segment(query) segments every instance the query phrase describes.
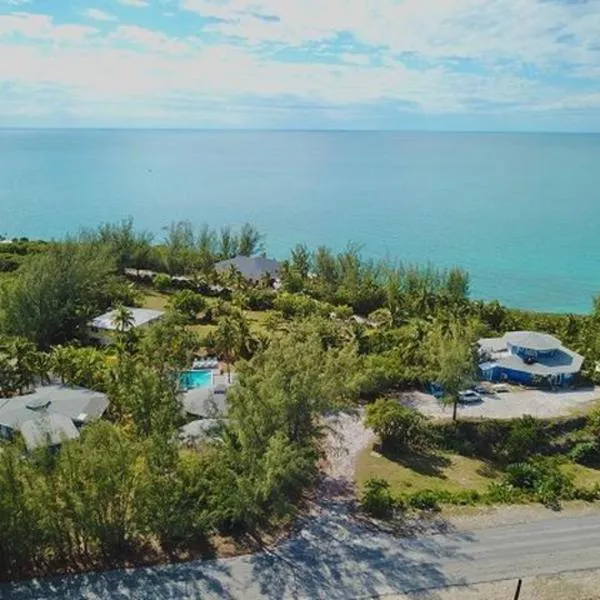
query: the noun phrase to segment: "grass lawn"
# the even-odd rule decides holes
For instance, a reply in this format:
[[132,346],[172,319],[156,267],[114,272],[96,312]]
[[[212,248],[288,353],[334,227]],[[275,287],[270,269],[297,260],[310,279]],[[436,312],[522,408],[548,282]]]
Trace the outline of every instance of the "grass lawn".
[[[169,299],[169,294],[159,292],[152,290],[144,290],[145,294],[142,303],[143,308],[158,310],[166,310]],[[243,311],[249,322],[251,330],[255,333],[262,333],[266,332],[265,323],[271,311]],[[190,325],[190,329],[197,333],[199,336],[204,337],[210,332],[216,329],[215,324],[196,324]],[[217,300],[211,297],[205,297],[209,306],[216,304]]]
[[490,482],[499,477],[498,472],[485,461],[453,454],[440,453],[429,455],[420,455],[408,453],[396,460],[391,460],[377,453],[371,448],[367,448],[358,456],[355,477],[360,490],[369,478],[378,477],[387,480],[390,484],[393,493],[414,492],[426,489],[456,491],[467,489],[472,489],[484,491]]
[[150,309],[155,310],[166,310],[166,308],[169,298],[168,294],[163,294],[159,292],[150,291],[145,293],[142,303],[142,308]]
[[573,463],[568,463],[563,466],[563,470],[567,473],[574,475],[574,484],[579,487],[591,487],[596,484],[600,484],[600,469],[596,469]]

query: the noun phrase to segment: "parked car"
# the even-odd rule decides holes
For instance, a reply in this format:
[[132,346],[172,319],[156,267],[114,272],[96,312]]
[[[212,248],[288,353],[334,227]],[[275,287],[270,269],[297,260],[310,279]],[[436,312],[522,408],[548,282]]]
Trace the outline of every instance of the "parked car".
[[487,394],[490,392],[489,391],[488,387],[480,384],[478,385],[477,385],[473,388],[475,392],[476,392],[479,394]]
[[429,390],[430,394],[434,396],[437,399],[441,398],[444,396],[444,392],[443,388],[439,383],[433,382],[429,384]]
[[471,390],[459,391],[459,402],[466,404],[471,404],[481,402],[482,400],[481,396],[475,390]]
[[495,384],[492,389],[494,393],[507,393],[511,391],[507,384]]

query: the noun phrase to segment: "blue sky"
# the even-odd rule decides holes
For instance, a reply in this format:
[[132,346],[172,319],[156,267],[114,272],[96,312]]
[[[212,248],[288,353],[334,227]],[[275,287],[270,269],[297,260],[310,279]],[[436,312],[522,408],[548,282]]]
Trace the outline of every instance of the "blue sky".
[[0,0],[0,126],[109,127],[303,128],[473,130],[600,131],[600,0]]

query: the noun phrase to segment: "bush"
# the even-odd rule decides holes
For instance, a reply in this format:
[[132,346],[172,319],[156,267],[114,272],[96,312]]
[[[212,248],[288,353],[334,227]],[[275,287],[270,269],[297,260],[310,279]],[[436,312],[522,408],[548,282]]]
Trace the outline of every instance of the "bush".
[[248,309],[254,311],[266,311],[272,309],[274,304],[275,292],[269,289],[257,288],[251,288],[246,293],[246,300]]
[[529,460],[528,462],[509,465],[506,471],[505,478],[506,483],[531,494],[537,500],[548,506],[557,507],[560,500],[571,499],[574,489],[572,478],[560,469],[560,461],[556,459],[539,457]]
[[529,415],[526,415],[512,422],[507,438],[500,443],[500,452],[507,462],[511,463],[517,461],[526,459],[544,449],[548,442],[548,436],[541,421],[535,419]]
[[447,493],[430,490],[424,490],[422,491],[416,492],[408,497],[408,504],[413,508],[431,511],[440,511],[440,501],[444,501],[448,499]]
[[594,441],[587,441],[576,443],[569,453],[570,459],[579,464],[590,466],[594,466],[600,464],[600,448],[597,441],[593,440]]
[[171,285],[171,279],[167,274],[158,273],[154,278],[153,283],[156,288],[160,291],[166,291]]
[[499,482],[492,482],[488,487],[486,498],[489,503],[493,504],[498,503],[507,504],[512,503],[517,501],[520,494],[513,486],[505,481]]
[[596,484],[590,488],[578,488],[574,490],[572,495],[573,499],[578,500],[589,502],[594,502],[600,499],[600,484]]
[[389,483],[383,479],[379,478],[370,478],[365,485],[365,490],[361,499],[361,505],[364,511],[375,518],[388,519],[393,516],[395,502],[391,493]]
[[206,308],[206,301],[204,297],[190,290],[177,291],[169,300],[169,304],[172,309],[181,314],[186,316],[188,319],[193,320],[196,318],[197,314]]
[[20,265],[20,261],[12,255],[0,255],[0,272],[10,272],[14,271],[18,269]]
[[427,448],[431,440],[429,427],[425,418],[415,410],[405,407],[395,400],[391,399],[380,399],[366,408],[366,425],[374,430],[380,439],[382,452],[397,452],[408,448],[420,450]]

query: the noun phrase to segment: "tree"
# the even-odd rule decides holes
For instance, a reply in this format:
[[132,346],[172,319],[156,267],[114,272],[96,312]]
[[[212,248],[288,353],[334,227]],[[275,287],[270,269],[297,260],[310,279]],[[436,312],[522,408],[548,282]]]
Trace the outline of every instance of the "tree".
[[429,445],[431,437],[425,417],[415,410],[407,408],[394,399],[378,399],[376,402],[367,406],[365,424],[372,429],[379,437],[383,452],[392,453],[400,452],[406,449],[421,450],[426,449]]
[[173,222],[166,230],[164,246],[164,260],[167,271],[171,276],[185,274],[193,271],[195,266],[196,250],[196,241],[193,227],[189,221]]
[[153,282],[155,287],[162,292],[166,291],[171,285],[171,277],[163,273],[160,273],[155,275]]
[[133,314],[130,309],[124,306],[120,305],[115,310],[112,319],[112,321],[118,332],[122,334],[130,330],[135,323],[135,320]]
[[218,242],[219,250],[219,259],[224,260],[235,257],[238,253],[238,239],[232,231],[231,227],[226,226],[221,228]]
[[445,401],[453,405],[453,420],[456,421],[459,398],[459,392],[471,383],[475,372],[475,364],[474,341],[475,333],[472,328],[453,325],[448,332],[444,333],[438,329],[434,330],[432,337],[433,344],[432,351],[434,355],[433,359],[436,364],[436,380],[443,388]]
[[111,403],[115,403],[115,410],[121,423],[126,423],[128,428],[134,432],[136,437],[145,438],[155,435],[159,435],[166,439],[170,438],[182,423],[181,401],[179,395],[178,371],[165,372],[158,366],[145,364],[141,361],[129,355],[123,355],[113,368],[109,381],[107,392]]
[[230,314],[221,318],[218,323],[216,331],[214,333],[214,345],[217,352],[223,359],[226,363],[227,369],[228,381],[231,382],[231,364],[238,357],[242,350],[244,344],[243,333],[238,320]]
[[69,242],[51,246],[46,253],[33,256],[19,271],[16,277],[0,290],[0,327],[7,334],[26,338],[43,348],[68,341],[83,334],[87,322],[106,307],[107,297],[104,291],[114,267],[113,262],[109,255],[89,246]]
[[198,313],[204,310],[207,304],[205,298],[199,294],[194,292],[191,290],[180,290],[171,297],[169,301],[169,306],[174,310],[186,316],[190,321],[194,321],[196,318]]
[[35,383],[37,354],[35,345],[23,338],[14,338],[8,346],[8,354],[13,363],[14,379],[14,384],[18,392],[22,394],[26,388],[30,387]]
[[241,228],[238,235],[237,250],[237,254],[244,256],[252,256],[262,251],[263,249],[263,240],[264,236],[254,227],[250,223],[245,223]]
[[301,330],[274,336],[268,347],[248,362],[239,362],[237,383],[228,393],[230,419],[223,435],[223,442],[215,450],[215,455],[210,457],[214,497],[213,505],[222,527],[251,529],[269,517],[282,517],[293,512],[295,499],[304,486],[315,478],[318,443],[324,429],[323,414],[349,404],[357,398],[359,386],[356,352],[352,347],[328,351],[324,350],[317,336]]

